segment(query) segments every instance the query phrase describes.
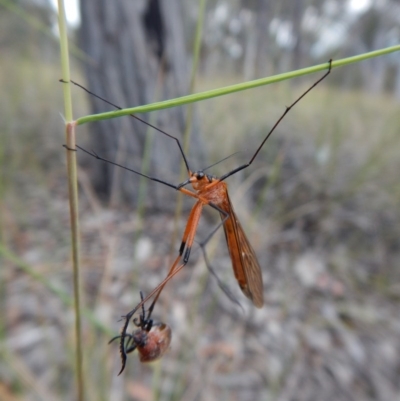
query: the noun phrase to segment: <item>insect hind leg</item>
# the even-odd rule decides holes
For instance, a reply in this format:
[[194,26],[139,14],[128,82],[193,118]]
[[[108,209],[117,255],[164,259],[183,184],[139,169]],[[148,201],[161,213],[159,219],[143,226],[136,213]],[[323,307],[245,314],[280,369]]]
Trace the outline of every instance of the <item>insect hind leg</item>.
[[216,233],[224,224],[230,216],[226,211],[220,208],[216,205],[210,202],[209,205],[220,213],[222,218],[224,216],[219,223],[211,232],[206,238],[206,239],[199,243],[199,245],[202,251],[204,259],[207,269],[215,280],[216,280],[219,287],[228,298],[232,302],[236,304],[244,311],[243,307],[227,286],[224,284],[215,271],[211,264],[207,255],[206,248],[205,248],[207,244]]
[[242,310],[244,312],[243,306],[242,305],[230,290],[222,281],[217,274],[211,264],[208,258],[205,247],[206,244],[202,243],[198,245],[200,245],[203,255],[204,259],[207,269],[215,280],[216,280],[219,287],[228,298],[230,301],[238,305]]

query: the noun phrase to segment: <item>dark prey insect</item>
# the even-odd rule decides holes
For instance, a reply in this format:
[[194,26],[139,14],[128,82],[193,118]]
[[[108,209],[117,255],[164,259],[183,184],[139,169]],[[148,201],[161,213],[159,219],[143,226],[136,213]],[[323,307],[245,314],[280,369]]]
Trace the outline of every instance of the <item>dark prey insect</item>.
[[[131,333],[133,334],[125,333],[125,341],[123,345],[123,352],[127,354],[132,352],[137,349],[139,354],[139,358],[141,362],[152,362],[161,358],[169,348],[171,340],[171,329],[167,324],[160,322],[154,322],[148,315],[146,319],[144,304],[142,304],[142,313],[139,318],[133,319],[133,323],[138,328]],[[116,336],[108,342],[110,343],[122,336]],[[143,302],[143,295],[140,291],[141,299]]]

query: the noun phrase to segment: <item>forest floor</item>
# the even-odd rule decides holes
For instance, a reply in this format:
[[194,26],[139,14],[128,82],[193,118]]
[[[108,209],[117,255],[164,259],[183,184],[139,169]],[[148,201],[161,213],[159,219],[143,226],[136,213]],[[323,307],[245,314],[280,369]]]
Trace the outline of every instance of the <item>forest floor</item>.
[[[154,315],[171,326],[173,334],[171,350],[158,364],[141,365],[134,354],[130,355],[126,372],[117,378],[120,363],[117,345],[107,345],[108,340],[120,330],[119,318],[139,301],[138,289],[147,293],[161,281],[175,255],[187,214],[177,220],[171,215],[146,211],[139,216],[131,205],[107,206],[94,192],[87,171],[80,169],[82,253],[82,291],[84,300],[83,343],[88,400],[123,400],[126,393],[135,400],[261,400],[395,400],[400,398],[400,268],[400,189],[398,175],[400,168],[399,103],[387,96],[375,96],[323,86],[317,89],[292,110],[251,167],[228,181],[234,207],[258,256],[263,271],[266,305],[256,310],[238,290],[233,274],[221,229],[206,246],[213,268],[242,306],[230,301],[207,271],[201,252],[195,245],[189,265],[165,288]],[[74,324],[68,202],[61,134],[63,125],[53,108],[60,99],[49,98],[51,92],[43,82],[34,87],[20,84],[27,89],[12,103],[3,102],[3,140],[1,184],[1,302],[4,307],[1,320],[0,400],[55,400],[74,399]],[[248,159],[283,110],[305,88],[281,84],[202,103],[198,109],[210,164],[238,151],[240,152],[212,169],[218,175]],[[196,240],[205,238],[219,218],[207,211]],[[223,80],[202,82],[202,89],[224,85]],[[33,102],[43,97],[47,99],[32,109]]]

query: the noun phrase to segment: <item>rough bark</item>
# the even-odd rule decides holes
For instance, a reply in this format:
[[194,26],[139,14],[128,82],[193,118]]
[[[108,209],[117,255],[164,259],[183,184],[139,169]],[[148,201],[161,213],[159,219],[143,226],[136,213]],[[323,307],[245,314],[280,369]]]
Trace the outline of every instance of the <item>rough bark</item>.
[[[86,63],[87,84],[90,90],[122,107],[131,107],[187,94],[188,82],[188,58],[185,51],[184,35],[180,0],[171,0],[164,2],[157,0],[142,1],[122,0],[111,1],[101,0],[81,0],[82,25],[80,34],[81,44],[92,63]],[[134,169],[141,170],[146,138],[153,135],[153,140],[150,153],[150,174],[177,183],[179,179],[181,157],[174,141],[155,131],[151,133],[146,125],[129,117],[124,117],[90,125],[90,147],[103,156]],[[95,160],[89,161],[91,168],[91,179],[96,189],[102,194],[115,201],[121,197],[133,205],[137,201],[139,177]],[[139,116],[170,134],[182,138],[185,120],[185,110],[181,107]],[[177,196],[173,190],[168,191],[160,184],[149,182],[146,205],[150,208],[164,208]],[[199,169],[203,153],[198,131],[192,132],[190,147],[192,164]],[[110,106],[90,96],[91,107],[94,113],[110,110]]]

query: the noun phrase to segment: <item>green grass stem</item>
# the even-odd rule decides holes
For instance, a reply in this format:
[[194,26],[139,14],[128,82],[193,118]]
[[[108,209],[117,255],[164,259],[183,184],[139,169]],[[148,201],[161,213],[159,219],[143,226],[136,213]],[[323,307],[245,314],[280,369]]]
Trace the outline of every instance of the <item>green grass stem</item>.
[[[77,401],[84,401],[84,380],[82,340],[81,319],[81,300],[80,277],[80,260],[79,256],[80,252],[79,227],[78,190],[77,175],[77,171],[76,152],[66,149],[67,165],[67,170],[69,193],[70,216],[71,228],[72,262],[73,266],[74,298],[75,322],[75,341],[76,347],[75,358],[75,362],[77,386]],[[63,0],[58,0],[58,18],[60,37],[60,45],[61,59],[62,77],[65,82],[63,85],[64,103],[64,108],[66,123],[66,144],[69,149],[75,149],[76,145],[75,124],[73,121],[70,76],[70,67],[68,49],[68,41],[65,12]]]
[[[157,110],[180,106],[192,103],[245,90],[286,80],[324,70],[328,69],[329,62],[322,64],[268,77],[220,88],[169,100],[159,102],[141,106],[80,117],[76,121],[77,125],[81,125],[90,122],[114,118],[131,114],[149,112]],[[332,61],[332,68],[338,67],[391,53],[395,52],[400,50],[400,44],[382,49],[338,60]]]

